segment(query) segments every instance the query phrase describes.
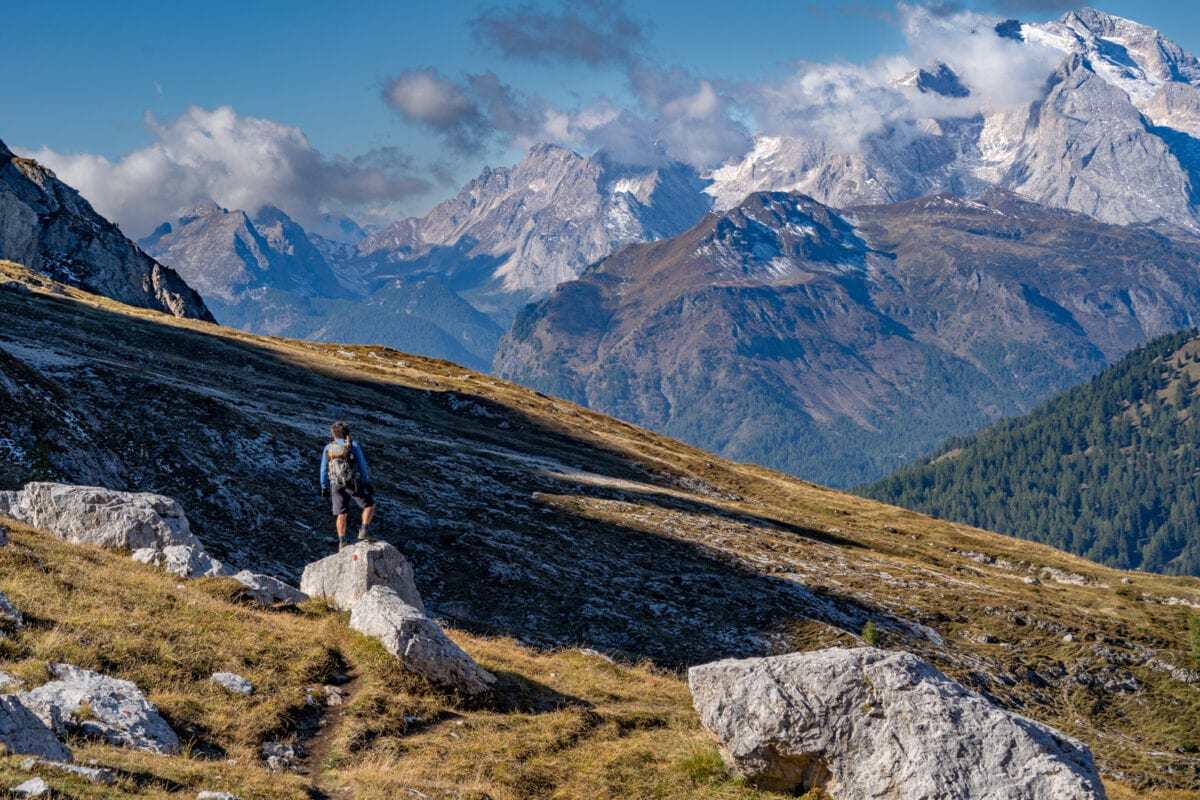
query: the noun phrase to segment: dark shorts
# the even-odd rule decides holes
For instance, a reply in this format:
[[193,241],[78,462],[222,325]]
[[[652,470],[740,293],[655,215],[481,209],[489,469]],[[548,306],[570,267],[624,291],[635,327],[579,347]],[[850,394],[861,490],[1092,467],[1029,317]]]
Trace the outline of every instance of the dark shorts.
[[370,484],[358,481],[348,486],[340,488],[336,487],[331,487],[332,512],[334,516],[339,516],[348,512],[350,498],[363,510],[374,505],[374,500]]

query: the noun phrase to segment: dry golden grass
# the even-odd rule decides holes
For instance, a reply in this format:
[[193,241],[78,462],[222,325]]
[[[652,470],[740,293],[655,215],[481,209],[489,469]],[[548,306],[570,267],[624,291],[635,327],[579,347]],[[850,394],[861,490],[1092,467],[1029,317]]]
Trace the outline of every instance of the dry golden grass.
[[[162,757],[85,741],[70,742],[79,763],[95,762],[118,771],[117,785],[108,788],[47,770],[39,772],[58,792],[77,798],[126,797],[167,798],[206,789],[228,791],[242,798],[306,798],[316,790],[335,796],[389,799],[409,787],[434,797],[555,798],[636,797],[766,797],[730,778],[694,714],[682,676],[646,665],[622,665],[576,650],[537,653],[506,639],[479,638],[453,631],[453,637],[501,680],[500,698],[481,707],[439,692],[402,669],[378,644],[347,629],[346,616],[314,603],[301,610],[267,610],[228,599],[237,595],[226,580],[184,581],[133,562],[120,553],[67,544],[18,524],[10,524],[10,545],[0,549],[0,588],[26,616],[29,627],[0,642],[0,669],[36,686],[48,679],[47,664],[63,661],[132,681],[141,686],[186,743],[182,756]],[[316,749],[301,731],[306,689],[322,685],[340,667],[354,675],[351,697],[322,734],[323,763],[307,765],[307,774],[268,774],[259,754],[263,740],[293,741]],[[208,680],[213,671],[236,671],[256,685],[250,697],[230,694]],[[28,779],[17,755],[0,757],[0,787]]]

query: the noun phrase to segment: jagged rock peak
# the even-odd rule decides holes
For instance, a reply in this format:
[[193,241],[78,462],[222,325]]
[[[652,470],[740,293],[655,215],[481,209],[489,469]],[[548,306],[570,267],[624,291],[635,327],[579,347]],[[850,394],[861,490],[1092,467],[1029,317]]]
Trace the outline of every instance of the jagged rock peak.
[[968,97],[971,92],[961,81],[957,73],[944,63],[939,62],[911,72],[894,82],[893,86],[914,88],[923,93],[932,93],[947,97]]

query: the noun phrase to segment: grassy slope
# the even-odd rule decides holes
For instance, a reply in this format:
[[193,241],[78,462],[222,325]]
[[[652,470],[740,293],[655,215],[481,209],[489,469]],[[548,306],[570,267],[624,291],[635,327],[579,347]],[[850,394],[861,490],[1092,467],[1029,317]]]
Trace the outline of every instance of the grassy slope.
[[[1200,603],[1200,580],[1120,573],[1052,550],[855,498],[749,465],[732,464],[625,424],[453,365],[371,348],[343,348],[260,338],[81,298],[156,336],[171,328],[204,338],[204,349],[220,354],[251,346],[312,375],[315,383],[332,372],[370,383],[384,403],[388,385],[450,391],[537,424],[536,434],[487,430],[491,447],[525,447],[525,454],[589,467],[552,480],[522,473],[520,487],[538,513],[524,517],[540,548],[523,557],[555,564],[553,548],[566,542],[555,524],[568,519],[585,547],[602,547],[609,536],[626,549],[644,549],[657,570],[637,575],[637,623],[678,601],[706,619],[705,602],[728,588],[759,592],[770,614],[750,641],[720,646],[776,651],[854,643],[868,618],[881,630],[882,645],[913,650],[979,692],[1089,742],[1116,797],[1200,797],[1196,751],[1200,705],[1196,687],[1174,679],[1160,665],[1188,666],[1188,603]],[[187,633],[154,633],[107,666],[147,687],[179,727],[199,732],[193,759],[147,759],[92,746],[78,753],[158,779],[198,786],[224,775],[244,798],[303,779],[263,777],[252,746],[266,730],[287,736],[304,690],[341,659],[365,679],[328,755],[334,771],[318,778],[325,787],[351,785],[359,796],[390,796],[402,782],[430,793],[472,784],[493,797],[594,795],[606,782],[613,796],[736,796],[745,790],[724,780],[700,786],[687,773],[701,774],[712,752],[693,718],[680,676],[648,667],[615,667],[572,650],[534,650],[513,643],[528,632],[510,620],[478,619],[470,628],[503,636],[455,636],[484,666],[507,675],[509,708],[465,709],[414,686],[320,609],[299,615],[207,608],[198,618],[235,621],[245,629],[218,638],[228,652],[165,643],[189,641]],[[65,609],[37,610],[43,594],[36,586],[75,555],[18,529],[0,570],[0,588],[41,624],[4,649],[0,669],[15,662],[31,681],[53,659],[91,624],[85,614],[68,626]],[[175,590],[176,583],[118,559],[113,572],[137,575],[126,597],[91,600],[103,608],[137,608],[176,595],[213,603],[229,589],[202,583]],[[209,669],[229,668],[261,681],[252,666],[271,657],[285,677],[248,711],[215,693],[206,680]],[[419,581],[429,560],[465,563],[490,545],[486,539],[455,541],[413,531],[401,548],[416,549]],[[508,604],[542,603],[567,586],[502,585]],[[736,593],[720,603],[731,618],[759,615],[759,602]],[[717,565],[700,580],[659,581],[679,567],[669,559],[685,559],[689,568]],[[447,596],[448,570],[420,584],[429,597]],[[73,655],[87,667],[111,649],[96,639],[92,654]],[[272,629],[290,630],[286,646],[263,648]],[[686,648],[688,631],[663,627],[660,636]],[[41,573],[28,568],[40,548],[54,548]],[[467,584],[487,594],[496,582],[475,572]],[[210,752],[235,754],[236,766],[206,758]],[[94,587],[115,594],[121,583],[110,578]],[[408,728],[403,715],[438,721]],[[588,610],[566,607],[566,625]],[[224,703],[210,718],[204,706]],[[152,617],[170,626],[171,613]]]
[[[401,671],[382,647],[347,629],[348,616],[313,602],[301,610],[265,610],[238,600],[237,583],[225,578],[185,582],[135,563],[119,553],[61,543],[38,531],[10,523],[11,545],[0,549],[0,589],[25,613],[29,627],[0,640],[0,668],[34,686],[47,680],[46,664],[64,661],[133,681],[144,688],[186,743],[183,757],[160,757],[82,741],[71,742],[78,763],[94,761],[119,771],[116,787],[97,786],[44,769],[40,774],[57,790],[74,797],[176,797],[204,789],[228,791],[244,798],[309,798],[314,791],[360,798],[388,798],[410,787],[434,797],[591,797],[598,789],[616,796],[736,798],[762,796],[728,778],[690,709],[689,695],[679,676],[647,666],[620,665],[577,651],[536,652],[505,639],[487,639],[452,631],[453,638],[502,679],[503,697],[487,707],[469,707]],[[354,678],[349,701],[321,733],[322,764],[306,764],[305,774],[268,775],[258,755],[261,741],[281,740],[316,750],[304,696],[341,669]],[[208,680],[213,671],[236,671],[256,685],[249,698],[227,692]],[[0,756],[0,788],[28,779],[19,756]]]

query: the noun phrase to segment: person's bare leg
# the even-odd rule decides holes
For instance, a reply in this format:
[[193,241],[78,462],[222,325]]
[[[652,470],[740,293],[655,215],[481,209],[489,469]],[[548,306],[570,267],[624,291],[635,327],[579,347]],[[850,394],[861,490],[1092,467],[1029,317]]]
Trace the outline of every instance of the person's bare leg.
[[373,505],[364,509],[362,513],[362,526],[365,527],[369,526],[373,516],[375,506]]
[[345,542],[348,514],[344,512],[343,514],[337,515],[335,525],[338,538],[339,548]]

